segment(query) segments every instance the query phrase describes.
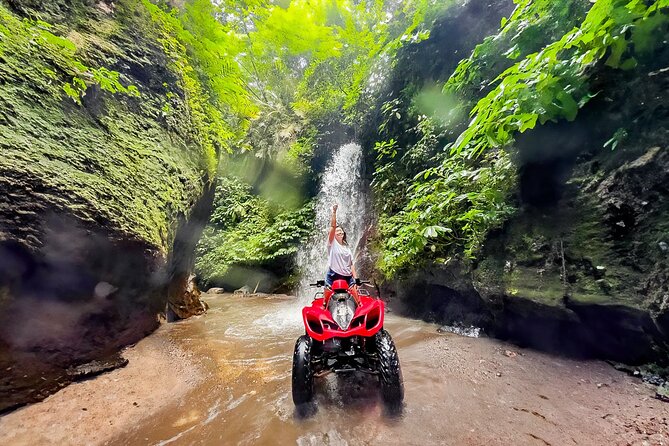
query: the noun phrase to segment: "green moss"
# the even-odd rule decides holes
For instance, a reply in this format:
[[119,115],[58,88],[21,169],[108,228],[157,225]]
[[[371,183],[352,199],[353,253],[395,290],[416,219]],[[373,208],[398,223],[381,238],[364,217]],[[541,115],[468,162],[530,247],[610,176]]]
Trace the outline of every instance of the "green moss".
[[[44,38],[46,25],[22,21],[4,7],[0,7],[0,176],[31,178],[31,184],[14,182],[12,188],[40,190],[39,198],[45,209],[73,214],[83,221],[102,225],[120,236],[143,240],[167,253],[171,244],[179,216],[187,216],[203,190],[204,184],[215,169],[216,155],[198,136],[191,120],[181,118],[190,114],[192,104],[181,86],[188,83],[177,70],[171,73],[164,68],[168,63],[162,48],[148,31],[152,26],[141,6],[122,2],[113,18],[99,20],[95,14],[78,30],[50,29],[68,35],[68,39],[57,36]],[[62,87],[74,77],[82,75],[82,68],[89,64],[98,73],[106,64],[123,67],[119,80],[126,85],[136,84],[141,94],[139,98],[115,94],[103,84],[93,82],[85,85],[82,107],[70,100]],[[173,117],[162,110],[167,102],[171,105]]]
[[[582,194],[580,184],[569,185],[564,199],[554,207],[540,210],[528,208],[508,222],[503,232],[488,240],[485,255],[475,272],[478,287],[489,293],[521,297],[545,304],[562,305],[564,294],[572,301],[582,303],[617,304],[638,307],[643,307],[643,297],[639,295],[639,286],[644,274],[635,268],[631,268],[629,262],[636,257],[629,248],[640,241],[628,240],[623,247],[614,241],[605,223],[606,217],[593,194]],[[635,238],[648,238],[649,233],[640,228]],[[634,265],[641,265],[646,261],[634,259]],[[652,226],[655,219],[645,224]]]

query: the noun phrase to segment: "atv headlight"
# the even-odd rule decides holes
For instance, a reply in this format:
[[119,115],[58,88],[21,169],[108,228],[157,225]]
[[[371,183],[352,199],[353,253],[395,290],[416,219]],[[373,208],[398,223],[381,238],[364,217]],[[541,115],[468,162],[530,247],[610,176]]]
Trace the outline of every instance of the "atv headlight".
[[349,305],[348,299],[336,302],[331,312],[334,320],[339,326],[343,330],[347,330],[351,322],[354,315],[355,309],[355,305]]

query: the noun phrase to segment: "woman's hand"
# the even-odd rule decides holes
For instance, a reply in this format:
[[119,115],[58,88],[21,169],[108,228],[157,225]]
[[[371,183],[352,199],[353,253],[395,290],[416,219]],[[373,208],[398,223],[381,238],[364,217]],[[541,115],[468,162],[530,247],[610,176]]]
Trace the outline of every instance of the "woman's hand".
[[338,206],[337,204],[334,204],[332,208],[333,213],[332,214],[331,221],[331,225],[328,237],[328,246],[332,244],[335,237],[335,232],[337,224],[336,217],[336,213]]

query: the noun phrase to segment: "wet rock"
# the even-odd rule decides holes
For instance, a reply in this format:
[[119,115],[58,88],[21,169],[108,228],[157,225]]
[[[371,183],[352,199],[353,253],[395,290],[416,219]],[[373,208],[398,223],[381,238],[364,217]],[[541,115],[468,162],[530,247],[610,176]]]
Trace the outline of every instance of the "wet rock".
[[240,288],[235,290],[234,290],[233,294],[238,295],[246,295],[250,294],[251,290],[249,289],[251,288],[246,285],[245,285]]
[[[157,315],[166,309],[166,288],[170,288],[174,313],[191,304],[179,301],[186,287],[188,267],[213,198],[213,169],[207,168],[209,157],[192,135],[198,127],[194,120],[178,118],[189,114],[189,105],[183,94],[183,73],[175,69],[154,34],[151,18],[141,4],[137,14],[108,14],[113,1],[56,2],[16,1],[9,10],[3,6],[3,25],[16,32],[3,41],[3,63],[0,72],[0,95],[5,105],[0,113],[0,226],[0,365],[3,350],[8,350],[9,366],[22,372],[1,374],[0,409],[36,400],[31,389],[47,394],[70,380],[66,372],[81,373],[69,366],[88,362],[137,341],[159,326]],[[79,58],[92,66],[118,70],[124,83],[138,87],[142,99],[110,94],[91,84],[80,106],[62,98],[62,85],[70,75],[67,66]],[[36,16],[48,23],[57,24],[59,36],[77,35],[78,55],[73,59],[52,45],[51,57],[33,57],[42,45],[20,22]],[[174,118],[159,112],[167,93],[174,94],[170,102]],[[90,33],[73,33],[83,22],[91,24]],[[103,21],[114,32],[94,32]],[[3,113],[8,110],[23,110],[9,119]],[[204,307],[192,300],[197,313]]]
[[611,284],[607,281],[604,279],[599,279],[594,282],[600,287],[600,289],[606,293],[610,292],[612,288]]
[[80,365],[71,367],[66,370],[67,374],[73,381],[77,381],[93,377],[115,369],[124,367],[130,362],[119,355],[115,355],[108,358],[93,361]]
[[605,220],[614,239],[621,240],[627,238],[633,229],[639,225],[649,212],[644,204],[644,197],[654,194],[669,177],[669,173],[663,168],[669,163],[667,153],[659,147],[652,147],[636,159],[626,163],[611,172],[611,174],[600,183],[597,189],[597,194],[605,210]]
[[102,281],[97,284],[94,289],[94,296],[97,298],[104,299],[108,297],[118,290],[118,288],[106,282]]
[[607,361],[613,368],[619,371],[621,371],[631,376],[633,375],[636,369],[632,367],[625,364],[611,361]]
[[668,402],[669,404],[669,384],[665,383],[657,388],[655,396],[655,398],[664,402]]
[[225,292],[224,288],[220,287],[213,287],[206,291],[206,294],[221,294],[225,293]]
[[[175,287],[174,291],[170,292],[170,296],[168,301],[169,309],[178,319],[185,319],[194,315],[203,314],[208,308],[207,304],[200,300],[201,293],[197,286],[194,275],[190,274],[182,276],[185,278],[185,283],[181,281],[176,281],[171,284],[170,288]],[[169,316],[167,320],[173,320]],[[179,293],[180,288],[184,291]],[[176,292],[176,295],[171,294]]]
[[661,377],[657,375],[653,374],[644,374],[643,378],[642,379],[643,381],[652,385],[661,386],[665,384],[665,380]]
[[492,317],[490,310],[470,281],[466,280],[466,272],[458,265],[440,266],[418,272],[413,276],[395,284],[397,288],[391,292],[382,289],[381,294],[385,296],[394,294],[400,297],[400,305],[397,309],[401,314],[443,324],[446,326],[485,327],[490,324]]

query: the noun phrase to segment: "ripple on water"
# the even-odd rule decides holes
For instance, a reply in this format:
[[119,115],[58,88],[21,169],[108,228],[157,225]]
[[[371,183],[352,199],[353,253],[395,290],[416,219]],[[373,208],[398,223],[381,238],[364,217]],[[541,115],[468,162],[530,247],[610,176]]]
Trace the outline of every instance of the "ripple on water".
[[481,337],[482,331],[480,327],[471,326],[467,326],[457,323],[451,326],[446,325],[439,327],[437,331],[440,333],[451,333],[466,337],[477,338]]
[[293,303],[292,304],[271,313],[265,315],[253,321],[254,326],[263,327],[281,332],[300,331],[303,329],[302,314],[302,305]]
[[257,338],[257,334],[251,331],[246,327],[239,325],[233,325],[224,330],[224,336],[244,340],[251,340]]
[[250,396],[256,395],[257,391],[252,391],[246,394],[245,394],[229,403],[225,410],[229,411],[234,409],[240,405],[242,403]]
[[229,365],[245,366],[246,367],[259,365],[268,365],[274,363],[278,363],[285,362],[287,358],[291,357],[286,353],[267,357],[259,357],[255,356],[252,358],[219,358],[219,363]]
[[348,446],[349,443],[344,439],[338,431],[332,429],[327,432],[316,434],[310,434],[297,438],[297,446],[320,446],[324,445],[331,446]]
[[275,402],[276,403],[272,406],[274,411],[275,416],[282,422],[288,422],[292,420],[294,416],[294,408],[292,400],[287,399],[289,398],[288,393],[282,393]]
[[206,419],[200,423],[196,424],[174,436],[166,440],[158,442],[155,446],[163,446],[175,442],[188,433],[200,427],[205,426],[209,424],[217,418],[220,414],[220,398],[208,410]]

